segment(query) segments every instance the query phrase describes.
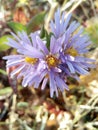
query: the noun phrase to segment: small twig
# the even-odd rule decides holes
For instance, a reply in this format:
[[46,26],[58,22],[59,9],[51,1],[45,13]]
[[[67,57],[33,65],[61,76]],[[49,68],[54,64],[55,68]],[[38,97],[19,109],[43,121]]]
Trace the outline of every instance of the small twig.
[[84,14],[87,18],[88,20],[89,18],[88,13],[87,12],[85,8],[85,6],[84,8],[82,4],[80,5],[82,9]]
[[80,16],[79,18],[75,13],[74,15],[74,12],[72,16],[81,24],[84,22],[82,20]]
[[21,129],[26,130],[34,130],[32,129],[27,125],[26,121],[22,121],[21,119],[17,119],[17,120],[21,126]]
[[92,9],[95,16],[96,18],[97,16],[97,15],[94,5],[94,1],[92,0],[90,0]]
[[[86,1],[84,0],[80,0],[76,2],[69,11],[66,15],[66,17],[76,9],[83,1]],[[66,9],[61,10],[64,11]]]
[[4,107],[0,114],[0,120],[2,120],[4,118],[8,111],[9,105],[8,99],[4,104]]
[[9,123],[5,122],[1,122],[0,120],[0,126],[3,125],[9,125]]
[[94,107],[86,105],[80,105],[80,108],[88,110],[94,110],[92,109],[97,110],[98,110],[98,107]]
[[[82,110],[80,114],[77,115],[79,116],[76,115],[73,121],[73,125],[74,124],[78,121],[83,117],[88,114],[91,110],[90,108],[87,112],[87,110],[85,111],[86,110]],[[98,101],[98,95],[95,95],[94,97],[90,99],[88,103],[87,102],[86,107],[87,105],[91,105],[91,107],[94,107]]]
[[36,118],[36,122],[41,122],[42,118],[41,120],[41,115],[43,112],[44,107],[42,106],[40,106],[37,112]]
[[62,9],[60,10],[64,11],[72,6],[73,4],[78,2],[80,0],[66,0],[63,2]]
[[45,27],[48,31],[49,27],[49,23],[53,16],[55,11],[58,6],[58,3],[51,0],[46,0],[48,1],[50,5],[50,9],[47,17],[45,21]]
[[45,113],[43,117],[42,118],[42,122],[40,130],[44,130],[45,128],[48,117],[48,111],[45,111]]
[[15,94],[13,94],[12,100],[12,104],[11,111],[9,115],[9,124],[10,122],[9,126],[9,130],[12,130],[13,128],[14,122],[15,122],[17,118],[17,114],[15,113],[16,105],[16,99],[17,95]]
[[93,122],[87,123],[85,124],[86,128],[90,129],[91,130],[96,130],[98,129],[94,129],[94,126],[98,127],[98,122],[96,121],[97,122]]

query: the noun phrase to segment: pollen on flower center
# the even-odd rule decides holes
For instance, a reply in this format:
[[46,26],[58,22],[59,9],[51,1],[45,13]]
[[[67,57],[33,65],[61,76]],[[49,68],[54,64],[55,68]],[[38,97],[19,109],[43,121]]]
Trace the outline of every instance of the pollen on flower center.
[[35,64],[38,60],[37,58],[33,58],[27,57],[26,56],[25,61],[31,64]]
[[78,54],[77,50],[72,47],[68,49],[64,52],[67,54],[70,54],[72,56],[77,56]]
[[51,55],[47,55],[49,56],[46,56],[46,61],[49,67],[56,67],[58,63],[58,62],[57,58]]

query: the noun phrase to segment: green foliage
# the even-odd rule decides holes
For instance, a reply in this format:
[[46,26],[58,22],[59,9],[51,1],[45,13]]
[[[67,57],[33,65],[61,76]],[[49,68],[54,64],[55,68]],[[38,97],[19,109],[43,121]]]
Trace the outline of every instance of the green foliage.
[[9,37],[13,37],[10,35],[4,35],[6,36],[2,36],[0,39],[0,51],[5,51],[11,47],[9,46],[6,44],[5,44],[8,40]]
[[48,34],[47,30],[45,34],[46,35],[46,39],[47,43],[46,42],[47,48],[49,48],[50,44],[50,39],[53,34],[51,33]]
[[12,88],[10,87],[5,87],[7,88],[0,89],[0,97],[1,95],[5,95],[11,93],[12,93]]
[[27,108],[28,107],[28,103],[26,102],[18,102],[17,105],[18,108]]
[[44,25],[41,30],[40,37],[44,39],[46,38],[47,43],[46,44],[48,49],[50,45],[50,39],[53,34],[51,33],[47,34],[49,33],[45,30]]
[[0,73],[4,75],[7,75],[6,71],[5,71],[1,69],[0,68]]
[[40,36],[40,38],[44,38],[45,36],[46,31],[44,27],[45,26],[42,26]]
[[90,38],[95,45],[98,46],[98,18],[95,17],[87,21],[87,28],[85,28],[85,32],[89,34]]
[[[23,31],[27,32],[28,34],[32,32],[32,29],[33,31],[35,27],[41,25],[39,24],[43,23],[44,19],[46,13],[44,12],[42,12],[38,14],[33,17],[27,25],[24,25],[20,23],[16,22],[11,22],[7,23],[8,25],[16,34],[20,31],[20,32]],[[4,35],[6,36],[2,36],[0,39],[0,51],[4,51],[10,48],[7,44],[5,44],[8,40],[9,37],[13,37],[10,35]],[[49,39],[48,33],[47,35],[47,39]]]
[[42,12],[38,14],[31,18],[31,19],[27,25],[27,32],[29,33],[33,31],[31,30],[35,30],[33,29],[37,27],[35,26],[38,26],[45,21],[44,20],[44,19],[46,12]]
[[27,25],[24,25],[20,23],[16,22],[9,22],[8,25],[12,30],[16,33],[20,31],[24,31],[28,33],[29,35],[32,31],[33,30],[42,23],[43,23],[44,19],[46,13],[44,12],[42,12],[38,14],[34,16],[33,16]]
[[20,31],[20,32],[23,31],[27,32],[27,30],[26,26],[20,23],[16,22],[9,22],[8,25],[12,30],[16,33]]

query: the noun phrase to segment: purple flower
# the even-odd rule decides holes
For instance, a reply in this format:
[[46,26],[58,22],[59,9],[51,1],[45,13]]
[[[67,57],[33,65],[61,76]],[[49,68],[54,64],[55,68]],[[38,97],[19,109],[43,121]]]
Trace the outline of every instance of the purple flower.
[[61,17],[60,10],[59,8],[55,14],[54,19],[54,23],[53,20],[51,20],[50,25],[52,32],[53,34],[54,32],[54,36],[57,38],[63,35],[64,33],[65,31],[66,33],[66,29],[69,23],[71,16],[71,15],[70,13],[66,19],[66,22],[65,20],[64,16],[65,18],[65,12],[62,13],[62,15]]
[[40,49],[41,49],[41,53],[42,51],[44,55],[43,60],[45,63],[46,68],[44,70],[46,73],[46,77],[45,75],[42,86],[43,89],[46,85],[46,82],[44,84],[44,81],[47,81],[49,80],[50,86],[50,92],[52,98],[55,91],[57,96],[58,96],[58,93],[57,88],[59,88],[63,93],[64,89],[67,89],[68,91],[68,86],[66,84],[66,75],[64,78],[62,75],[62,71],[59,66],[61,61],[59,58],[59,52],[61,48],[61,43],[63,43],[65,38],[63,36],[60,38],[56,40],[54,37],[55,36],[52,36],[50,42],[50,46],[49,50],[47,49],[42,40],[38,37],[36,39]]
[[[40,76],[44,77],[41,79],[42,83],[41,88],[43,89],[45,88],[48,81],[49,81],[50,87],[50,94],[52,98],[54,94],[55,91],[57,97],[58,95],[58,89],[57,91],[58,87],[61,91],[64,91],[64,89],[68,89],[68,87],[65,82],[66,82],[65,79],[67,77],[62,77],[61,74],[62,74],[62,70],[59,67],[60,62],[59,57],[59,51],[61,48],[61,44],[60,46],[61,41],[63,44],[64,37],[60,38],[57,41],[52,35],[50,42],[50,46],[49,51],[43,41],[40,39],[41,38],[37,36],[36,39],[37,44],[40,50],[43,54],[44,56],[41,58],[40,58],[43,65],[41,66],[45,66],[41,68],[42,73],[41,71]],[[34,79],[28,79],[28,84],[30,81],[32,85],[34,81],[32,80]],[[36,79],[37,81],[38,82],[38,79]],[[40,85],[38,83],[38,86],[37,87]]]
[[58,11],[55,14],[55,18],[54,16],[55,22],[51,21],[50,25],[51,27],[52,32],[57,39],[61,36],[65,36],[65,38],[63,44],[61,42],[62,46],[62,49],[60,49],[60,55],[61,63],[60,67],[63,72],[67,73],[67,75],[72,76],[77,76],[77,72],[79,74],[88,74],[88,69],[91,68],[96,67],[92,64],[89,64],[95,61],[94,60],[87,58],[84,57],[83,54],[89,51],[88,46],[92,43],[89,41],[89,37],[87,35],[83,35],[83,29],[79,29],[79,31],[77,30],[79,26],[79,23],[75,22],[77,21],[73,21],[70,25],[69,23],[69,19],[70,21],[71,14],[69,14],[65,21],[64,16],[64,12],[61,16],[60,14],[60,10],[56,10]]
[[70,17],[71,19],[71,14],[69,14],[65,21],[64,16],[64,12],[61,16],[60,11],[59,9],[55,14],[55,22],[51,21],[50,25],[52,32],[50,32],[54,35],[50,36],[50,40],[49,49],[47,46],[47,41],[40,38],[40,34],[39,32],[31,33],[29,37],[25,32],[19,32],[17,37],[13,32],[12,35],[13,35],[15,40],[9,38],[9,40],[7,44],[16,49],[18,54],[14,55],[6,56],[3,59],[7,60],[7,69],[13,66],[17,67],[10,74],[11,77],[15,76],[18,78],[22,78],[22,86],[26,87],[27,86],[34,86],[34,88],[38,88],[41,84],[41,89],[43,90],[46,86],[46,85],[49,81],[50,89],[50,96],[53,97],[54,93],[58,96],[58,89],[59,89],[63,92],[66,88],[68,91],[68,87],[66,83],[67,77],[72,77],[77,79],[78,81],[78,74],[88,74],[88,70],[89,68],[93,68],[94,66],[95,65],[91,64],[94,60],[84,57],[84,53],[88,52],[88,47],[90,44],[89,38],[87,35],[83,35],[83,31],[81,28],[78,32],[77,28],[79,27],[79,23],[75,22],[75,21],[70,24],[69,23]]
[[9,74],[12,76],[16,75],[18,79],[19,78],[23,78],[22,84],[24,87],[27,86],[34,86],[34,88],[38,88],[41,83],[41,89],[43,89],[45,88],[48,81],[49,81],[50,87],[50,95],[52,98],[55,92],[57,97],[58,95],[58,89],[61,89],[59,90],[64,91],[64,89],[68,89],[68,87],[66,84],[66,77],[60,76],[62,75],[62,71],[59,67],[60,61],[59,56],[59,52],[61,48],[61,43],[65,42],[64,41],[64,37],[59,38],[56,40],[53,35],[50,40],[50,46],[49,51],[46,46],[45,41],[41,40],[38,33],[37,32],[33,33],[31,33],[30,38],[29,40],[29,38],[25,32],[20,33],[19,31],[18,36],[16,36],[16,35],[12,33],[12,34],[16,40],[9,38],[9,42],[7,44],[14,48],[16,48],[18,53],[20,53],[16,55],[6,56],[2,59],[6,59],[7,61],[7,68],[9,68],[13,66],[16,66],[16,69]]
[[36,38],[37,35],[38,37],[38,32],[34,33],[32,33],[31,40],[30,42],[30,40],[26,33],[24,32],[19,32],[17,37],[13,32],[12,34],[16,40],[14,40],[10,38],[8,40],[7,44],[16,49],[18,50],[16,51],[20,53],[16,55],[12,55],[3,57],[3,59],[6,59],[7,61],[7,66],[5,67],[9,68],[14,66],[17,68],[9,74],[12,78],[15,74],[17,77],[17,78],[21,78],[22,76],[23,80],[22,84],[24,87],[30,84],[27,84],[26,78],[28,77],[28,79],[32,77],[36,74],[37,75],[39,75],[39,72],[41,72],[42,63],[39,58],[43,57],[43,53],[41,52],[40,51],[37,46],[35,38]]

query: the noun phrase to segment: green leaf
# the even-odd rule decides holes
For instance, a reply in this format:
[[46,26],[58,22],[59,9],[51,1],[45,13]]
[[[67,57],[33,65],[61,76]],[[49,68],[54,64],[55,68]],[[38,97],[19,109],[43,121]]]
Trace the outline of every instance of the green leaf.
[[51,33],[48,34],[47,30],[45,33],[47,43],[46,44],[47,48],[49,48],[50,44],[50,39],[53,34]]
[[17,105],[17,107],[21,108],[24,107],[28,107],[28,103],[26,102],[18,102]]
[[31,31],[35,29],[33,28],[35,28],[44,22],[44,19],[46,12],[42,12],[32,17],[30,21],[27,25],[27,30],[28,34],[31,32],[33,32]]
[[45,26],[42,26],[40,36],[40,38],[44,38],[45,36],[46,31],[44,27]]
[[6,71],[5,71],[1,69],[0,68],[0,73],[4,75],[7,75]]
[[7,88],[0,89],[0,97],[1,95],[5,95],[11,93],[12,93],[12,88],[10,87],[5,87]]
[[11,35],[5,35],[1,37],[0,40],[0,51],[4,51],[10,48],[10,46],[9,46],[6,44],[5,44],[8,40],[9,37],[13,38],[12,37]]
[[7,23],[8,25],[15,33],[23,31],[27,32],[27,27],[24,25],[20,23],[16,22],[11,22]]

